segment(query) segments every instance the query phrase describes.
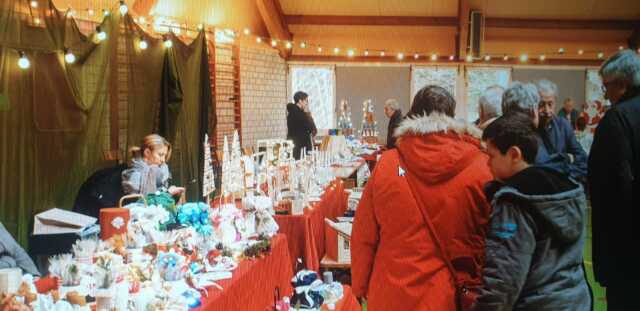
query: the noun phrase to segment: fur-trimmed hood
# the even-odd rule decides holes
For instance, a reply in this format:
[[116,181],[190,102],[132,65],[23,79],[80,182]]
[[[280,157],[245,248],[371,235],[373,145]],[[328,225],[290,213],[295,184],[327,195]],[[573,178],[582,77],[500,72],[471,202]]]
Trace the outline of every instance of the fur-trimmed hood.
[[475,125],[464,121],[455,119],[441,113],[431,113],[431,114],[418,117],[408,117],[404,119],[394,133],[394,137],[400,137],[408,134],[421,135],[435,133],[444,133],[451,132],[459,134],[466,134],[478,139],[481,139],[482,133]]
[[472,165],[486,165],[487,157],[480,149],[480,142],[481,132],[477,127],[464,121],[454,119],[443,114],[434,113],[424,116],[404,119],[395,132],[395,136],[400,138],[397,144],[398,151],[408,169],[425,182],[431,184],[444,182],[455,177],[466,168]]

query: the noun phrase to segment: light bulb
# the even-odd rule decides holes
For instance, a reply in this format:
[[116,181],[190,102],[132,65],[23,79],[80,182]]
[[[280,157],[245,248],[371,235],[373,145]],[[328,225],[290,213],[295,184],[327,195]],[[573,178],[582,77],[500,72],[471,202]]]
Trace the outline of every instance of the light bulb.
[[348,57],[352,57],[356,54],[355,53],[353,49],[349,49],[347,52]]
[[473,62],[473,57],[470,53],[468,56],[467,54],[465,58],[466,62]]
[[509,60],[509,56],[508,55],[504,55],[503,59],[504,61],[508,61]]
[[339,54],[340,50],[337,46],[335,49],[334,47],[334,52],[335,54]]
[[19,60],[18,61],[18,66],[22,69],[28,69],[30,66],[30,62],[29,60],[24,53],[25,52],[19,52],[20,56]]
[[418,53],[415,53],[414,55],[414,59],[416,59],[416,60],[420,58],[418,57],[420,57]]
[[436,61],[438,59],[438,55],[434,53],[433,53],[430,58],[432,62],[433,61]]
[[146,22],[146,21],[145,17],[141,16],[138,18],[139,25],[140,24],[145,24]]
[[146,50],[148,47],[148,43],[143,39],[142,38],[139,42],[139,48],[142,50]]
[[578,49],[578,54],[581,55],[585,54],[584,53],[584,50],[580,49],[579,51]]
[[96,12],[92,9],[88,9],[88,14],[89,16],[93,16],[95,13]]
[[450,61],[453,61],[455,59],[454,55],[450,55],[449,58]]
[[64,58],[66,63],[71,64],[75,62],[76,58],[75,56],[70,50],[66,49],[65,50],[65,54]]
[[38,18],[34,18],[34,22],[37,26],[38,25],[41,23],[41,20]]
[[623,50],[624,48],[624,46],[619,46],[618,48],[619,50]]
[[301,42],[300,44],[300,48],[304,48],[302,49],[306,48],[306,43],[305,42]]
[[521,62],[526,62],[528,59],[528,55],[526,54],[522,54],[519,59],[520,59]]
[[597,58],[600,59],[604,58],[604,53],[603,52],[599,52],[597,55]]
[[397,57],[399,60],[403,60],[404,58],[404,54],[402,53],[398,53]]
[[105,16],[109,16],[110,14],[111,13],[107,10],[103,10],[103,15]]
[[292,44],[291,42],[287,42],[286,41],[285,46],[287,49],[291,49],[292,48]]
[[73,17],[75,14],[75,10],[74,10],[70,8],[67,12],[67,16],[69,17]]
[[385,56],[385,52],[383,51],[381,51],[380,54],[381,57],[384,57]]
[[486,61],[490,61],[491,60],[491,56],[487,54],[486,56],[485,54],[484,60]]
[[318,53],[321,53],[323,51],[322,47],[318,47],[317,50]]
[[262,42],[262,38],[258,37],[257,36],[256,41],[257,43],[261,43]]
[[565,49],[561,47],[561,48],[558,49],[558,53],[563,54],[564,54],[565,50]]
[[164,41],[164,45],[166,48],[170,48],[174,45],[173,44],[171,39],[165,39]]
[[249,35],[250,33],[250,29],[248,28],[244,28],[243,32],[245,35]]
[[542,53],[539,57],[540,62],[541,61],[544,61],[546,58],[547,57],[543,54]]
[[276,40],[272,40],[271,42],[271,46],[274,47],[278,46],[277,45],[277,41]]
[[368,56],[369,55],[369,51],[367,50],[364,51],[364,56]]
[[122,15],[126,15],[128,11],[128,8],[124,1],[120,1],[120,3],[119,10]]
[[197,29],[199,30],[203,30],[204,28],[204,24],[200,23],[197,25]]
[[30,2],[30,4],[32,8],[37,8],[38,6],[38,2],[34,0]]

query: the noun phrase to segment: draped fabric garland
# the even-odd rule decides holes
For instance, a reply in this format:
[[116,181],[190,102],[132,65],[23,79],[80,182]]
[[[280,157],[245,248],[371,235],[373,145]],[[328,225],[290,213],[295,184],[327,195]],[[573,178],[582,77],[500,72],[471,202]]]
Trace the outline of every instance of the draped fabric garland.
[[[129,16],[113,10],[98,26],[108,37],[100,41],[95,32],[88,36],[82,34],[75,20],[57,9],[50,0],[39,0],[36,8],[30,7],[30,2],[21,0],[0,0],[0,220],[22,245],[26,244],[34,214],[53,207],[70,208],[82,182],[96,170],[111,165],[103,155],[108,151],[119,150],[119,159],[126,160],[124,151],[140,142],[145,135],[160,130],[158,119],[174,118],[174,122],[163,128],[175,148],[170,164],[175,184],[187,186],[189,200],[196,201],[201,191],[202,142],[208,123],[208,110],[212,103],[207,60],[207,47],[205,33],[201,31],[192,43],[186,44],[171,34],[167,35],[174,43],[173,48],[166,48],[158,36],[144,32]],[[169,104],[162,81],[170,63],[174,77],[182,87],[177,109],[161,109]],[[23,70],[17,65],[21,52],[30,60],[31,67]],[[76,55],[76,62],[66,63],[64,57],[66,50]],[[148,41],[148,48],[143,50],[138,47],[139,40]]]

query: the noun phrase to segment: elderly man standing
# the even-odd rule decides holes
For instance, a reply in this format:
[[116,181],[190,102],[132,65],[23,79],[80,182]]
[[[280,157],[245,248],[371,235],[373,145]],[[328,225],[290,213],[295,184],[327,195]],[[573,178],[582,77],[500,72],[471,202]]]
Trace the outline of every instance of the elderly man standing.
[[397,139],[394,135],[395,130],[399,125],[402,120],[402,113],[398,101],[394,99],[388,99],[384,105],[384,113],[389,119],[386,144],[387,149],[395,148]]
[[565,119],[571,124],[574,129],[575,130],[577,126],[577,122],[579,114],[579,113],[575,108],[574,110],[575,103],[573,98],[570,97],[565,99],[563,105],[562,109],[560,109],[557,116],[560,118],[564,118]]
[[487,88],[483,93],[479,99],[479,119],[477,124],[479,128],[484,130],[488,125],[502,114],[501,104],[502,100],[502,96],[504,92],[504,88],[498,85],[494,85]]
[[623,50],[605,61],[599,72],[602,78],[606,98],[612,103],[612,107],[604,116],[597,127],[589,159],[588,182],[591,192],[593,247],[593,259],[595,278],[602,285],[607,287],[607,300],[608,310],[629,310],[637,307],[636,288],[640,279],[638,264],[640,257],[633,246],[638,244],[637,209],[640,205],[640,58],[633,50]]
[[537,88],[540,96],[539,111],[539,121],[538,130],[542,143],[540,146],[536,162],[568,174],[575,179],[582,180],[586,177],[587,169],[587,155],[578,142],[572,127],[570,123],[564,118],[559,118],[555,116],[555,109],[558,91],[556,84],[548,80],[541,80],[537,82]]

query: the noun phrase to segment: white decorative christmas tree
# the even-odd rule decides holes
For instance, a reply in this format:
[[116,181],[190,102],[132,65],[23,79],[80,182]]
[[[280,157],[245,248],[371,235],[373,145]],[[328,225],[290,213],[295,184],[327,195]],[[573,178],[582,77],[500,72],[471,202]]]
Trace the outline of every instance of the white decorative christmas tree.
[[370,137],[377,137],[378,133],[377,128],[377,123],[375,120],[374,107],[372,101],[369,99],[363,102],[363,116],[362,121],[361,134],[363,138]]
[[230,184],[230,166],[231,168],[230,161],[230,155],[229,150],[228,141],[226,136],[224,136],[222,164],[222,178],[221,185],[223,197],[229,194],[231,185]]
[[204,155],[203,178],[203,197],[205,197],[205,201],[209,202],[209,197],[211,193],[213,193],[216,189],[215,184],[215,180],[212,163],[211,154],[210,149],[211,151],[208,134],[205,134],[204,145]]
[[350,108],[348,104],[348,101],[343,99],[340,104],[340,114],[338,120],[338,128],[342,130],[343,134],[347,136],[352,135],[353,123],[352,125],[351,117],[351,113]]
[[237,129],[234,133],[231,149],[231,152],[229,164],[229,186],[228,191],[235,194],[244,190],[244,173],[242,167],[242,156],[239,139]]

